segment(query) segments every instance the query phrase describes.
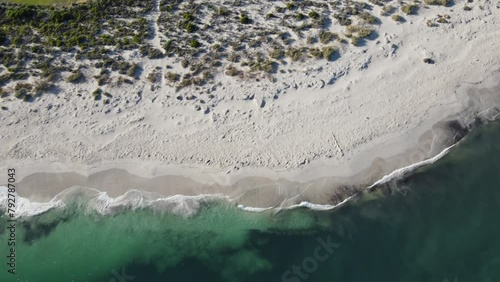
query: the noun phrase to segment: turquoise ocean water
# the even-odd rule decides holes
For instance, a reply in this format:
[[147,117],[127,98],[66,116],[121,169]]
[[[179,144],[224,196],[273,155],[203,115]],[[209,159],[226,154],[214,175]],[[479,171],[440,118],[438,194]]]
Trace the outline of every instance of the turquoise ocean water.
[[7,272],[7,225],[5,216],[1,217],[0,246],[1,261],[0,281],[92,281],[113,282],[134,281],[276,281],[293,282],[305,281],[374,282],[406,281],[445,282],[495,282],[500,280],[500,123],[494,123],[475,130],[449,154],[431,166],[422,167],[407,179],[396,181],[365,193],[359,198],[331,211],[316,211],[304,209],[251,213],[240,210],[231,203],[220,201],[205,204],[194,217],[188,218],[145,210],[119,212],[111,216],[84,213],[79,205],[75,204],[63,210],[55,210],[18,222],[16,276]]

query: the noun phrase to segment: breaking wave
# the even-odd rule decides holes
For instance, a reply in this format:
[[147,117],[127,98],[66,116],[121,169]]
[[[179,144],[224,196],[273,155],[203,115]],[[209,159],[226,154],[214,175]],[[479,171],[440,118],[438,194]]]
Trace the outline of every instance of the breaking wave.
[[[39,215],[54,209],[63,209],[74,206],[85,212],[96,212],[103,215],[110,215],[125,210],[135,210],[148,208],[156,212],[169,212],[173,214],[186,217],[190,217],[195,215],[202,205],[212,202],[220,202],[233,203],[233,200],[227,196],[220,194],[204,194],[193,196],[181,195],[177,195],[166,197],[162,197],[158,194],[139,190],[129,190],[125,194],[115,198],[111,197],[105,192],[90,188],[77,186],[66,189],[47,202],[36,202],[20,196],[16,196],[16,207],[15,214],[16,218],[21,218]],[[417,169],[423,166],[432,164],[446,155],[456,145],[451,145],[434,157],[396,170],[372,184],[368,189],[381,185],[396,179],[400,179],[406,177]],[[330,210],[340,206],[352,199],[356,195],[352,195],[336,205],[326,205],[310,203],[305,201],[285,208],[281,207],[274,207],[262,208],[237,205],[239,209],[249,212],[262,212],[272,210],[286,210],[298,208],[306,208],[321,211]],[[8,191],[6,186],[0,186],[0,210],[8,211]]]

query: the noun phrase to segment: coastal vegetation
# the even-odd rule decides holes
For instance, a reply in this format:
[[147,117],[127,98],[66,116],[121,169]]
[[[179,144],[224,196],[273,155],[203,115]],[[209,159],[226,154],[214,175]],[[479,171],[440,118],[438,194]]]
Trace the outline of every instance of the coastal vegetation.
[[401,11],[408,15],[412,15],[415,14],[418,8],[418,5],[412,3],[408,3],[401,6]]
[[395,21],[400,22],[404,21],[404,18],[401,16],[397,14],[394,14],[391,18]]
[[[310,59],[330,61],[339,57],[348,45],[344,45],[349,39],[354,47],[365,41],[374,39],[377,35],[373,26],[382,23],[373,13],[374,6],[381,6],[381,16],[391,16],[398,8],[406,14],[415,14],[419,4],[409,2],[400,4],[378,0],[372,0],[368,3],[353,1],[315,2],[311,1],[265,2],[237,1],[233,3],[214,1],[159,0],[158,6],[151,0],[102,0],[73,3],[75,1],[47,0],[35,4],[57,3],[66,5],[49,6],[0,3],[0,86],[7,92],[15,82],[53,83],[63,79],[68,83],[95,83],[96,86],[130,84],[142,79],[157,84],[162,82],[177,89],[210,84],[219,73],[244,79],[259,77],[275,81],[274,76],[282,67],[289,71],[289,64],[303,62]],[[143,67],[149,63],[143,60],[164,60],[168,65],[183,71],[165,71],[161,69],[143,74]],[[449,0],[424,0],[429,5],[449,5]],[[24,97],[23,92],[34,94],[34,89],[23,88],[18,95]],[[46,91],[51,87],[39,87],[37,96]],[[392,19],[402,22],[404,18],[393,14]],[[92,69],[99,74],[90,76]],[[436,20],[441,23],[448,19],[444,18]],[[256,13],[261,8],[265,13]],[[157,18],[152,17],[153,13],[157,13]]]

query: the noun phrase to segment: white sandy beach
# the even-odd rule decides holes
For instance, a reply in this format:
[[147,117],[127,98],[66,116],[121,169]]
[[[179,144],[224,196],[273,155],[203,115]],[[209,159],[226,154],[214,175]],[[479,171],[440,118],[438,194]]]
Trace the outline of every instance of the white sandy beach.
[[[0,112],[0,175],[6,175],[7,168],[16,168],[20,183],[18,193],[33,200],[47,201],[66,188],[77,185],[95,188],[116,198],[131,189],[156,192],[164,196],[175,195],[223,194],[246,206],[259,207],[289,206],[305,201],[321,204],[335,204],[359,189],[367,186],[394,170],[434,156],[451,144],[446,125],[432,127],[445,119],[458,119],[463,126],[470,125],[476,116],[489,120],[499,117],[500,94],[491,89],[499,84],[500,56],[500,2],[473,1],[472,11],[463,11],[464,1],[457,1],[453,7],[440,7],[421,8],[416,15],[405,16],[407,22],[397,23],[389,17],[381,17],[382,23],[375,27],[379,37],[359,47],[341,47],[340,58],[332,62],[325,61],[294,63],[295,73],[277,73],[278,82],[240,80],[222,75],[216,78],[220,86],[208,92],[214,96],[204,109],[197,111],[192,100],[171,98],[182,95],[208,96],[206,89],[187,88],[177,92],[166,84],[153,89],[146,81],[114,90],[110,105],[83,98],[96,88],[91,83],[75,85],[60,81],[61,94],[46,95],[33,102],[8,101],[9,110]],[[438,14],[450,14],[449,23],[433,27],[426,26],[427,20],[436,18]],[[163,64],[161,60],[144,61],[147,70]],[[474,100],[469,99],[470,89],[484,89],[474,91]],[[423,63],[424,58],[433,58],[434,64]],[[374,6],[374,14],[379,14],[380,7]]]

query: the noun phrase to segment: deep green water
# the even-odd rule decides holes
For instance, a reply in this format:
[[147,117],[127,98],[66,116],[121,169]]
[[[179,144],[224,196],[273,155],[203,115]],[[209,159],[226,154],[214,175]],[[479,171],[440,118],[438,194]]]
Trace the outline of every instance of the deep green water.
[[222,202],[205,205],[194,218],[186,219],[172,215],[158,214],[148,210],[123,212],[113,216],[85,215],[76,208],[50,212],[18,224],[17,275],[7,274],[5,217],[1,219],[2,229],[0,246],[1,262],[0,281],[116,281],[291,281],[374,281],[378,282],[401,281],[500,282],[500,123],[483,126],[471,133],[463,143],[434,165],[422,168],[409,178],[383,187],[333,211],[323,212],[299,209],[277,213],[250,213],[241,211],[232,205]]

